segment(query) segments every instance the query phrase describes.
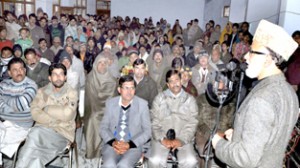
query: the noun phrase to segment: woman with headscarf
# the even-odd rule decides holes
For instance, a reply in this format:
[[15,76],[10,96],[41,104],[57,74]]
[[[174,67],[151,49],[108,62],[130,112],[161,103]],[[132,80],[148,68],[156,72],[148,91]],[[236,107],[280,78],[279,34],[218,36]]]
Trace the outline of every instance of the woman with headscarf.
[[232,32],[232,24],[229,22],[228,22],[222,32],[220,36],[220,37],[219,41],[221,45],[223,42],[224,40],[225,42],[224,38],[225,34],[231,34]]
[[86,141],[86,157],[91,158],[100,157],[100,149],[101,139],[99,133],[99,126],[101,121],[104,114],[105,104],[106,100],[114,96],[116,92],[116,78],[114,78],[108,70],[109,62],[109,58],[103,54],[99,54],[94,62],[92,71],[88,74],[85,89],[85,103],[84,126],[84,133]]
[[100,49],[97,47],[95,39],[93,37],[89,37],[87,41],[86,52],[86,56],[84,62],[84,66],[88,74],[92,69],[92,66],[94,62],[95,59],[100,52]]

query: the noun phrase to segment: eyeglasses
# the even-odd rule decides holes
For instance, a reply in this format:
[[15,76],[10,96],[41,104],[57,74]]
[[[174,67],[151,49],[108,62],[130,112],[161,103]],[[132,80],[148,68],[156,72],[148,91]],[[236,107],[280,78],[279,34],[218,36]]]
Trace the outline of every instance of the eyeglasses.
[[250,50],[249,53],[252,54],[263,55],[267,55],[267,54],[262,52]]
[[120,87],[123,89],[128,91],[132,91],[135,90],[135,87]]

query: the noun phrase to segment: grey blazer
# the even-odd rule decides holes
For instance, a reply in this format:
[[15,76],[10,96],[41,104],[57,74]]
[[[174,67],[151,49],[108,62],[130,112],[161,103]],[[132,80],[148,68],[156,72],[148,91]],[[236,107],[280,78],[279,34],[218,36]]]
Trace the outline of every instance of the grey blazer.
[[[149,114],[148,103],[144,100],[136,96],[135,95],[131,104],[129,118],[129,130],[132,136],[132,137],[131,141],[138,147],[142,147],[151,137],[151,123]],[[100,124],[100,135],[103,140],[105,144],[109,141],[115,138],[114,136],[114,132],[118,125],[119,114],[120,110],[119,99],[122,97],[118,96],[113,98],[106,101],[105,110],[104,116]]]

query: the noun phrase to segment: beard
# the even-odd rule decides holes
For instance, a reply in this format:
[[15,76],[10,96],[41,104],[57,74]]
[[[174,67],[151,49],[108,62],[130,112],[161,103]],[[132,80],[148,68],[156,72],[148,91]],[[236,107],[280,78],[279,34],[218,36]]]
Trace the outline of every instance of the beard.
[[53,83],[54,87],[57,88],[62,88],[65,82],[59,80],[54,82]]
[[254,79],[252,78],[257,78],[262,70],[263,69],[263,65],[257,65],[259,64],[254,65],[256,64],[252,64],[250,65],[249,63],[248,67],[245,72],[246,72],[246,74],[249,78]]

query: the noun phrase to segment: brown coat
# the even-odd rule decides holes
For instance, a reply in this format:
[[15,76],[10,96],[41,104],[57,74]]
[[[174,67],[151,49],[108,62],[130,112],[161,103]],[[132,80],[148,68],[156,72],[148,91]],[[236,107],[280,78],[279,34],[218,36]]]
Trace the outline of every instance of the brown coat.
[[73,142],[75,135],[75,119],[77,112],[78,92],[66,83],[64,85],[59,93],[53,93],[53,84],[49,82],[49,84],[42,88],[38,90],[35,98],[31,104],[31,111],[32,117],[36,124],[37,125],[53,129],[60,134],[69,140]]

